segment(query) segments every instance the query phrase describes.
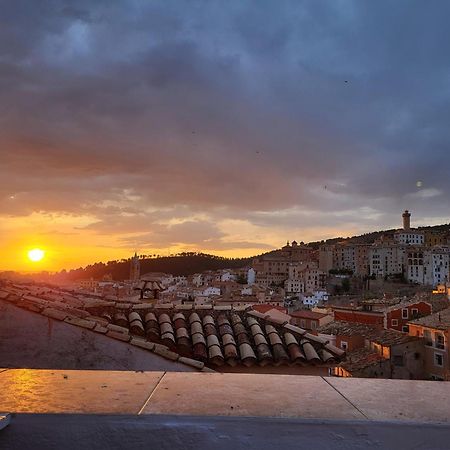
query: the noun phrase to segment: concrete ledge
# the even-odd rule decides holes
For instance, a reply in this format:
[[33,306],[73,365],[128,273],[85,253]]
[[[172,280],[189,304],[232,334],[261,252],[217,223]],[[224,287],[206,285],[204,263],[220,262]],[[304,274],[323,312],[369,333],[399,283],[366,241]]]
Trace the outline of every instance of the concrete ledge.
[[2,392],[0,399],[0,411],[39,413],[124,413],[150,415],[261,417],[336,420],[391,421],[411,421],[419,423],[450,423],[450,383],[419,381],[326,378],[313,376],[233,374],[194,372],[139,372],[35,370],[31,369],[10,369],[0,373]]
[[95,450],[112,449],[131,449],[136,450],[153,448],[176,449],[213,449],[217,450],[244,449],[272,450],[277,449],[315,449],[319,450],[377,448],[402,450],[412,448],[442,450],[447,449],[450,438],[450,426],[432,424],[373,422],[325,420],[224,417],[181,416],[79,415],[22,415],[13,416],[10,426],[0,432],[2,449],[26,450],[30,449],[49,448],[72,450],[83,448]]

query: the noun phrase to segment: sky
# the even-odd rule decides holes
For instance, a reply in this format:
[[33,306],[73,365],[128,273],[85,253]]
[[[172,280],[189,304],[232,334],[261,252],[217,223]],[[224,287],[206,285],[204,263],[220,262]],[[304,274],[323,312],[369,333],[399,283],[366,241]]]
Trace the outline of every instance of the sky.
[[[450,3],[444,0],[429,2],[406,0],[215,1],[131,0],[114,1],[2,0],[0,14],[0,269],[24,270],[73,268],[98,261],[124,258],[133,253],[165,255],[182,251],[201,251],[226,256],[250,256],[281,246],[288,240],[311,241],[400,226],[402,210],[412,210],[412,226],[449,223],[450,151]],[[26,251],[35,246],[46,250],[46,258],[36,266],[26,260]]]

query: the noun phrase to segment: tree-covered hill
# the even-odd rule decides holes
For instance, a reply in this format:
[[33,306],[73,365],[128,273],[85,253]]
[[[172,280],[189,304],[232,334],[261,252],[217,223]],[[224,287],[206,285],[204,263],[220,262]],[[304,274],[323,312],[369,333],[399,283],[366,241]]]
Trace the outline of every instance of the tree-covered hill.
[[[155,257],[141,256],[140,260],[141,274],[152,272],[162,272],[172,274],[176,276],[186,276],[201,272],[208,270],[214,270],[240,268],[250,265],[253,258],[227,258],[201,253],[182,253],[176,255],[164,257],[164,256]],[[55,277],[71,281],[88,278],[100,279],[110,274],[114,280],[123,280],[129,278],[130,268],[130,259],[122,259],[105,263],[99,262],[85,267],[67,271],[63,271],[55,275]]]

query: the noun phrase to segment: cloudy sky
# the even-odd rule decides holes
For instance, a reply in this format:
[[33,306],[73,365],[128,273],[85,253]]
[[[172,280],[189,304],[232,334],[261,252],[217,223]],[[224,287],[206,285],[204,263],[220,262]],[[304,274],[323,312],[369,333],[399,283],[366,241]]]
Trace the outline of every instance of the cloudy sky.
[[54,269],[125,257],[132,252],[168,254],[184,250],[200,250],[223,255],[250,255],[282,245],[288,238],[307,241],[399,226],[403,209],[413,210],[413,225],[449,223],[450,149],[450,3],[444,0],[429,2],[406,0],[385,1],[337,0],[284,1],[144,0],[103,1],[13,0],[0,3],[0,268],[24,268],[24,250],[37,245],[46,249],[49,256],[42,268]]

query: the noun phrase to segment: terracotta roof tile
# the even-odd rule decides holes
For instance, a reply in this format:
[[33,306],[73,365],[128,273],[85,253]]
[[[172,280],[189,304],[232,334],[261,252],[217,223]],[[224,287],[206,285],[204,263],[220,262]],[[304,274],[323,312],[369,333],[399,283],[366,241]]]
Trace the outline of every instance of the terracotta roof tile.
[[[325,339],[306,332],[304,329],[279,321],[262,313],[247,308],[215,307],[188,309],[179,305],[165,304],[148,304],[140,303],[140,309],[134,309],[131,303],[116,304],[96,300],[96,305],[80,312],[88,319],[73,316],[68,322],[90,328],[114,338],[126,341],[132,340],[132,344],[143,348],[156,350],[170,359],[181,356],[191,360],[200,367],[205,363],[211,366],[226,364],[233,366],[240,364],[250,367],[255,364],[263,365],[320,364],[337,364],[346,355],[344,351],[333,346]],[[20,298],[21,302],[27,302],[33,307],[40,308],[44,305],[52,305],[45,308],[43,314],[66,320],[74,308],[59,301],[55,301],[56,308],[50,300],[36,301],[31,295],[28,300]],[[2,295],[3,300],[10,301],[11,297],[19,298],[15,292]]]

